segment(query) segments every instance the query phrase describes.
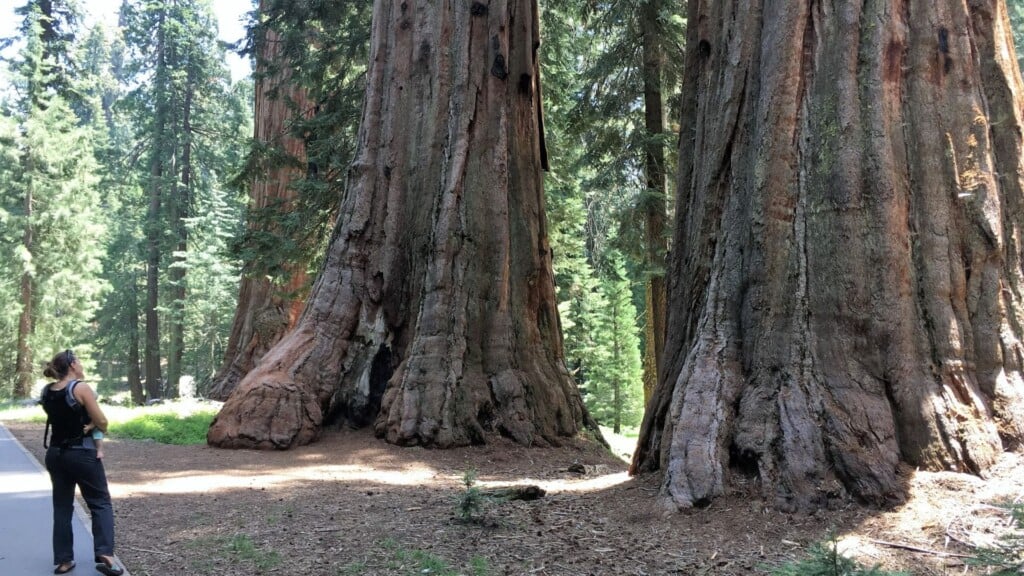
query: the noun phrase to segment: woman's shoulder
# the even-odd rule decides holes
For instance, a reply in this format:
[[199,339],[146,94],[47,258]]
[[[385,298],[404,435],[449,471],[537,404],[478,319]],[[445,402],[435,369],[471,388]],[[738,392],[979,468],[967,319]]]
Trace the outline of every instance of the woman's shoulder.
[[74,385],[74,388],[72,392],[76,397],[80,399],[82,398],[81,394],[89,394],[93,393],[93,391],[89,384],[83,381],[77,380],[73,380],[69,385]]

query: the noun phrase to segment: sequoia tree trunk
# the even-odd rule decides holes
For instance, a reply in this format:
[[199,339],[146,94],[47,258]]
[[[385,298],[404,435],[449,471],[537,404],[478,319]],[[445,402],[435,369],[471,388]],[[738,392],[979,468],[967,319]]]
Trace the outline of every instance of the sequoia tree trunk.
[[145,399],[140,368],[138,300],[138,280],[133,272],[130,277],[129,294],[127,301],[129,308],[126,315],[128,324],[127,332],[129,342],[127,364],[127,378],[133,406],[144,404]]
[[1024,431],[1021,336],[1024,331],[1022,246],[1022,89],[1004,1],[952,1],[752,2],[739,8],[735,2],[690,1],[676,230],[670,274],[666,369],[643,425],[632,471],[664,470],[663,497],[674,507],[700,506],[736,485],[737,477],[756,477],[766,499],[782,509],[814,509],[846,494],[878,506],[904,498],[906,487],[896,471],[901,461],[919,468],[984,473],[1003,449],[1018,446]]
[[285,448],[313,440],[325,423],[373,424],[377,434],[394,444],[445,447],[485,442],[488,433],[499,433],[523,444],[554,444],[592,424],[564,364],[541,185],[542,141],[537,53],[539,28],[536,1],[482,3],[469,1],[375,0],[367,90],[356,155],[326,261],[297,327],[273,348],[233,392],[207,434],[210,444],[225,447]]
[[[311,108],[305,90],[293,82],[290,68],[280,65],[282,49],[278,34],[266,26],[257,40],[258,51],[255,96],[255,141],[277,147],[286,157],[295,159],[297,163],[271,167],[267,173],[254,179],[251,191],[251,207],[259,211],[274,207],[282,211],[289,210],[296,195],[291,183],[302,177],[303,171],[299,167],[305,160],[304,140],[291,134],[292,110],[306,111]],[[300,263],[285,270],[288,278],[283,285],[273,282],[264,275],[245,274],[241,281],[237,308],[223,363],[212,381],[209,396],[219,400],[226,400],[242,378],[249,373],[264,354],[296,324],[304,302],[300,294],[309,282],[304,264]],[[268,64],[280,66],[274,74],[267,74]],[[267,0],[262,0],[260,10],[265,10]]]

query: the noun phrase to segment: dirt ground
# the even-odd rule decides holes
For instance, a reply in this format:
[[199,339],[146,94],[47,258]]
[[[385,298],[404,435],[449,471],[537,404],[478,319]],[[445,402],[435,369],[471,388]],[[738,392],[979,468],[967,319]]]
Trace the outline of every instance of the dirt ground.
[[[990,544],[1008,525],[1008,517],[991,504],[1024,499],[1024,457],[1007,453],[987,480],[955,473],[906,472],[913,497],[904,505],[888,511],[865,509],[852,504],[810,516],[769,511],[755,494],[735,494],[716,500],[709,508],[666,515],[657,497],[658,477],[628,478],[624,461],[594,444],[578,441],[559,448],[527,449],[499,439],[487,446],[441,451],[390,446],[365,431],[332,431],[315,444],[286,452],[234,451],[112,439],[107,442],[106,464],[116,511],[117,551],[134,576],[289,574],[325,576],[443,574],[490,575],[555,575],[764,574],[780,563],[806,557],[808,547],[834,529],[841,548],[864,564],[921,575],[985,573],[963,563],[972,546]],[[535,484],[548,492],[540,500],[489,503],[475,523],[461,521],[456,507],[465,471],[477,470],[479,488]],[[40,459],[42,424],[8,423],[9,430]],[[573,464],[584,464],[583,473],[568,471]]]

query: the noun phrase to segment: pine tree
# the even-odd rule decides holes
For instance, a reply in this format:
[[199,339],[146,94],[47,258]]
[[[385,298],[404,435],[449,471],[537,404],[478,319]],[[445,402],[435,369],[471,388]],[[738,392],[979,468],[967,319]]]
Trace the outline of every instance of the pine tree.
[[[619,360],[615,356],[615,339],[627,337],[610,326],[617,312],[626,310],[626,304],[613,299],[622,295],[631,298],[630,282],[617,274],[626,272],[617,268],[624,258],[614,248],[619,216],[629,211],[628,198],[613,198],[604,186],[614,184],[601,178],[587,159],[588,147],[593,144],[581,127],[579,99],[586,89],[583,72],[588,61],[599,56],[598,43],[583,25],[586,11],[582,4],[565,3],[547,6],[543,14],[545,40],[541,48],[545,71],[546,123],[552,168],[546,179],[546,185],[556,279],[567,363],[582,391],[588,407],[599,421],[613,425],[617,413],[621,424],[624,410],[615,411],[616,378],[621,376],[619,390],[631,390],[640,384],[639,377],[623,367],[635,354],[625,354],[625,347],[619,350]],[[639,412],[635,407],[626,425],[635,425]],[[635,317],[630,316],[631,336],[636,339]],[[629,315],[636,312],[631,300],[628,304]]]
[[643,372],[641,363],[639,330],[636,321],[636,308],[633,302],[633,291],[626,273],[625,260],[619,252],[613,252],[608,259],[609,271],[605,275],[601,287],[607,301],[606,314],[603,323],[607,331],[608,364],[604,368],[605,386],[610,389],[610,418],[614,432],[620,433],[623,427],[637,427],[643,415],[644,393],[642,382]]
[[617,0],[596,6],[590,3],[569,3],[549,12],[559,11],[578,25],[573,28],[555,29],[574,38],[571,61],[579,88],[573,93],[574,107],[563,119],[565,130],[577,136],[577,145],[582,150],[572,168],[586,194],[589,220],[587,242],[595,267],[601,269],[600,261],[608,249],[620,249],[630,260],[627,270],[638,282],[637,300],[644,302],[645,391],[654,385],[665,328],[664,274],[667,237],[665,233],[667,180],[671,178],[675,157],[668,146],[676,138],[666,124],[667,111],[677,107],[683,25],[679,0]]
[[35,351],[71,346],[85,335],[104,285],[99,281],[99,243],[103,234],[102,219],[94,217],[99,205],[96,187],[96,170],[90,130],[80,125],[64,96],[75,92],[67,78],[59,77],[71,59],[67,48],[73,37],[64,26],[74,21],[75,3],[30,2],[19,12],[25,17],[21,29],[26,43],[15,66],[14,82],[20,98],[5,104],[6,112],[18,126],[8,143],[18,160],[15,166],[5,162],[0,168],[12,171],[0,176],[8,184],[0,193],[0,202],[11,226],[21,234],[8,249],[14,256],[13,274],[20,279],[17,301],[12,302],[18,309],[14,397],[27,397],[35,380]]
[[142,215],[146,210],[145,197],[136,167],[143,161],[140,151],[133,141],[133,109],[124,98],[130,81],[123,66],[126,48],[120,28],[108,28],[101,24],[88,31],[81,50],[82,90],[88,105],[80,115],[94,126],[97,142],[103,145],[97,152],[102,166],[102,202],[109,219],[103,277],[111,286],[98,315],[96,343],[100,374],[108,378],[126,377],[133,404],[141,404],[145,398],[142,382],[140,350],[140,313],[144,291],[142,280],[145,275],[143,246],[144,232]]
[[[161,3],[136,0],[122,4],[125,40],[128,50],[129,80],[138,86],[129,96],[136,132],[133,139],[144,148],[148,174],[139,179],[147,193],[145,225],[145,321],[144,358],[147,397],[176,396],[186,354],[186,315],[189,308],[189,260],[191,220],[196,203],[229,180],[239,156],[228,151],[243,149],[236,96],[245,94],[231,91],[222,49],[215,39],[216,27],[208,0]],[[161,359],[167,360],[167,382],[164,386]]]

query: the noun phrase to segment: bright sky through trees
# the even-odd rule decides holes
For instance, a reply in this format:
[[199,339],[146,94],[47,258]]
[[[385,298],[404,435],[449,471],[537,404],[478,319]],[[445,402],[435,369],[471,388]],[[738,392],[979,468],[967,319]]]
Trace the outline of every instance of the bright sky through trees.
[[[234,44],[245,36],[245,22],[247,14],[255,8],[252,0],[217,0],[211,3],[218,20],[219,39]],[[102,22],[112,26],[116,24],[118,9],[121,3],[119,0],[81,0],[87,26],[97,22]],[[15,14],[15,9],[25,5],[25,0],[0,0],[0,39],[17,36],[17,28],[22,18]],[[231,70],[233,82],[251,74],[252,70],[251,62],[230,51],[226,59]],[[12,57],[14,48],[9,48],[0,55],[5,58]]]

